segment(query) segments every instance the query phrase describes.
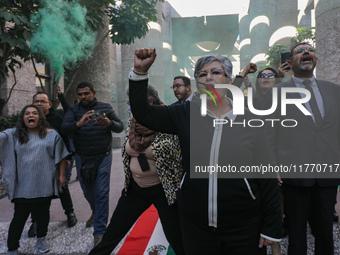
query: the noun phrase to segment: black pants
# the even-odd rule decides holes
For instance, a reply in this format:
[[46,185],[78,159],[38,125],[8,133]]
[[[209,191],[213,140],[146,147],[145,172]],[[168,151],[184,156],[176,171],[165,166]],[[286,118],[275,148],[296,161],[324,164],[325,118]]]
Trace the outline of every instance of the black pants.
[[194,222],[184,213],[180,211],[181,226],[184,246],[186,255],[201,255],[205,254],[222,255],[266,255],[266,247],[258,248],[260,236],[260,224],[247,225],[239,228],[215,228],[207,226],[204,226],[200,223]]
[[[74,212],[73,205],[69,190],[67,186],[66,186],[62,188],[62,191],[58,191],[60,192],[58,194],[63,208],[66,215],[72,212]],[[37,208],[32,207],[31,216],[32,222],[35,222],[37,218],[37,213],[35,212],[39,209]]]
[[72,212],[74,212],[73,205],[70,193],[68,187],[69,186],[66,186],[62,188],[62,192],[59,191],[59,197],[63,208],[66,215]]
[[157,209],[165,235],[168,241],[177,255],[181,255],[184,254],[184,250],[182,242],[177,204],[174,204],[170,206],[168,204],[161,184],[147,188],[141,188],[132,180],[127,192],[126,194],[123,188],[122,194],[119,200],[116,208],[113,214],[109,225],[100,244],[95,247],[89,254],[94,255],[94,254],[99,255],[110,254],[133,225],[140,215],[153,204]]
[[320,187],[316,185],[309,187],[301,187],[284,184],[283,187],[286,209],[289,216],[289,238],[288,255],[303,255],[307,254],[307,239],[306,235],[307,221],[308,221],[315,239],[315,255],[334,255],[333,234],[333,220],[334,202],[336,198],[336,193],[337,187]]
[[51,198],[44,198],[41,200],[35,199],[31,201],[24,199],[20,199],[20,201],[14,201],[14,216],[10,224],[7,243],[9,251],[13,251],[19,249],[19,242],[24,226],[32,208],[37,208],[36,212],[37,214],[37,237],[42,237],[46,236],[48,230],[48,226],[50,217],[50,211],[49,211],[51,203]]

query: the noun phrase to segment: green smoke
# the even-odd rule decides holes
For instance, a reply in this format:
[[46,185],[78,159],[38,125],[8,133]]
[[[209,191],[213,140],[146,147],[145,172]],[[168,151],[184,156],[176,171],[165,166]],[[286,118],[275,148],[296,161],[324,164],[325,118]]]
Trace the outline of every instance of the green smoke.
[[91,55],[95,40],[95,33],[88,28],[85,16],[87,11],[85,7],[80,6],[77,2],[73,1],[53,0],[43,0],[44,8],[39,9],[39,12],[32,17],[32,22],[39,24],[35,31],[31,40],[31,49],[32,53],[40,53],[51,64],[51,68],[55,70],[55,81],[59,80],[64,72],[64,67],[69,68],[75,67],[76,62],[84,60]]

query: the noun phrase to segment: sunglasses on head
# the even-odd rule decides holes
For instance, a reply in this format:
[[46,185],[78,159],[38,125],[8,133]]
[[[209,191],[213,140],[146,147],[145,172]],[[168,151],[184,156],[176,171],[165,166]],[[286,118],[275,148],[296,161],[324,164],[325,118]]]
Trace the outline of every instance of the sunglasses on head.
[[259,78],[263,78],[268,77],[270,79],[275,78],[276,74],[274,73],[264,74],[266,73],[260,73],[260,75],[259,73],[257,77]]

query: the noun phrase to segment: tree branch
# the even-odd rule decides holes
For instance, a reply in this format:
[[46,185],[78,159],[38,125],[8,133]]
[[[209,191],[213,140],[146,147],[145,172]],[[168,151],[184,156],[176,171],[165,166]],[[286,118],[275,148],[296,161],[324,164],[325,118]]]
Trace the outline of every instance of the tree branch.
[[36,67],[33,57],[31,57],[31,59],[33,66],[34,69],[37,77],[38,77],[42,91],[45,91],[43,85],[41,78],[36,68]]
[[12,72],[14,79],[15,82],[12,86],[10,90],[10,92],[7,98],[4,103],[4,105],[6,105],[10,98],[13,90],[15,86],[17,83],[16,76],[14,72]]

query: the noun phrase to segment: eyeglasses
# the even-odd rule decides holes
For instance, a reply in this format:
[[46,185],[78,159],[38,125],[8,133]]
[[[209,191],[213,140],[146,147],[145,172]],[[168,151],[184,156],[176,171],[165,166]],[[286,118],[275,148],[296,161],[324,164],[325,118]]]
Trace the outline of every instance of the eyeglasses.
[[42,100],[36,100],[32,103],[37,104],[46,104],[50,102],[43,100]]
[[181,86],[185,86],[185,84],[181,84],[177,83],[178,84],[175,84],[169,88],[174,90],[176,87],[177,89],[181,87]]
[[226,75],[224,70],[220,68],[213,68],[209,70],[205,70],[198,72],[198,79],[202,79],[206,77],[208,74],[209,73],[210,73],[212,77],[217,78],[222,77],[220,76]]
[[295,49],[295,54],[299,54],[305,52],[307,49],[308,52],[315,53],[316,51],[316,49],[312,47],[308,47],[306,48],[300,48],[296,50]]
[[257,78],[263,78],[268,77],[270,79],[275,78],[276,74],[274,73],[264,74],[266,73],[261,73],[259,74],[258,74]]

